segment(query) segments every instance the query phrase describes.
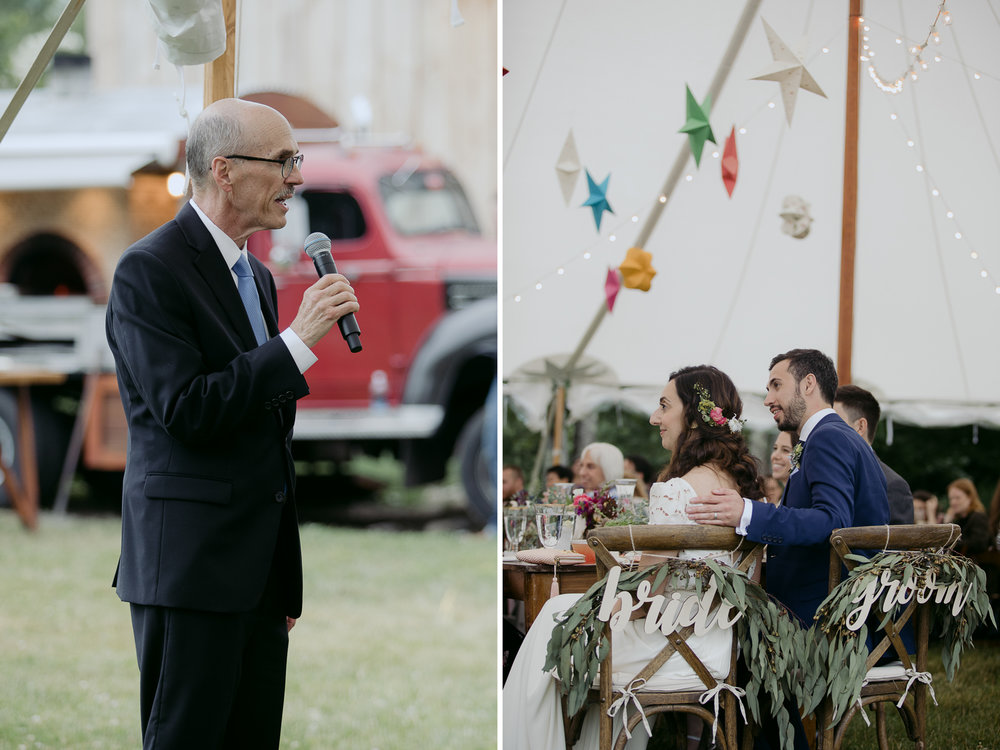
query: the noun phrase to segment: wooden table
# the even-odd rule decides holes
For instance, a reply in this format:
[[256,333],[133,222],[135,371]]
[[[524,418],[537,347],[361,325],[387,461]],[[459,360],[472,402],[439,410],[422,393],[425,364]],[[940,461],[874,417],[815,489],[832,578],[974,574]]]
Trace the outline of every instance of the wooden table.
[[0,470],[3,474],[12,506],[26,528],[36,529],[39,503],[39,483],[30,386],[60,384],[66,380],[65,374],[41,370],[15,370],[0,372],[0,386],[18,388],[18,443],[16,447],[17,459],[20,465],[20,482],[7,461],[0,455]]
[[[549,565],[504,560],[503,565],[503,597],[523,601],[525,606],[525,628],[529,628],[544,604],[550,597],[551,585],[555,566]],[[592,562],[572,565],[560,564],[558,574],[560,593],[585,593],[597,579],[595,566]]]

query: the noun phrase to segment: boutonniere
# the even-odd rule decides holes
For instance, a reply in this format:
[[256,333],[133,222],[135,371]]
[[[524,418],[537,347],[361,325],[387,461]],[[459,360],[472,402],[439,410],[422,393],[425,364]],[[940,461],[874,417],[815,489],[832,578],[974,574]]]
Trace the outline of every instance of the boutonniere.
[[791,465],[791,471],[794,471],[800,468],[801,464],[801,458],[804,448],[804,442],[799,440],[794,447],[792,452],[790,461]]

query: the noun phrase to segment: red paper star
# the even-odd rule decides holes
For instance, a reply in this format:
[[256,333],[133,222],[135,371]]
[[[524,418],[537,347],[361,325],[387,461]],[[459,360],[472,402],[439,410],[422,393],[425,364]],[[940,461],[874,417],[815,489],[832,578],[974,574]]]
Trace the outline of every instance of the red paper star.
[[606,301],[609,312],[613,312],[613,308],[616,300],[617,295],[621,287],[621,279],[618,270],[611,267],[610,266],[606,277],[605,288]]
[[725,142],[724,150],[721,162],[722,178],[729,196],[731,197],[736,183],[738,170],[738,160],[735,135],[735,125],[731,131]]

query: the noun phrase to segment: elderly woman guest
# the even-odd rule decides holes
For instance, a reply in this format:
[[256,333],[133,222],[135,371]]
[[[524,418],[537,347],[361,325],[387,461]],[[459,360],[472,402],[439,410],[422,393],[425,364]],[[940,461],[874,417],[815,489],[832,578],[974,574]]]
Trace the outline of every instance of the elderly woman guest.
[[624,477],[624,458],[622,452],[612,444],[600,442],[594,442],[586,446],[581,453],[575,477],[575,481],[587,492],[599,489],[607,482],[611,482]]
[[949,506],[945,514],[944,523],[955,523],[960,526],[962,534],[961,539],[957,547],[958,551],[968,555],[974,555],[986,551],[989,542],[988,525],[985,510],[974,484],[968,478],[962,478],[949,483],[948,491]]

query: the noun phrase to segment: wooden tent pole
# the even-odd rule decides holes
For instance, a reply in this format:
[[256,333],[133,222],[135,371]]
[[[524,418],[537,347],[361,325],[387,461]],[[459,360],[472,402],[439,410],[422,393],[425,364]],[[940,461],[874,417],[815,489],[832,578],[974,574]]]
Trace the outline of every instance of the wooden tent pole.
[[562,437],[565,406],[565,384],[560,384],[556,386],[554,423],[553,427],[552,450],[552,464],[563,464],[562,457],[563,452],[562,445]]
[[28,96],[35,86],[57,50],[59,45],[84,5],[85,0],[70,0],[66,7],[54,26],[24,78],[11,99],[0,120],[0,141],[2,141]]
[[222,0],[223,11],[226,29],[227,43],[225,53],[205,65],[204,93],[204,107],[220,99],[235,97],[236,25],[236,10],[237,0]]
[[850,0],[847,61],[842,227],[837,366],[840,383],[852,383],[853,314],[857,216],[860,63],[860,43],[862,15],[862,0]]

